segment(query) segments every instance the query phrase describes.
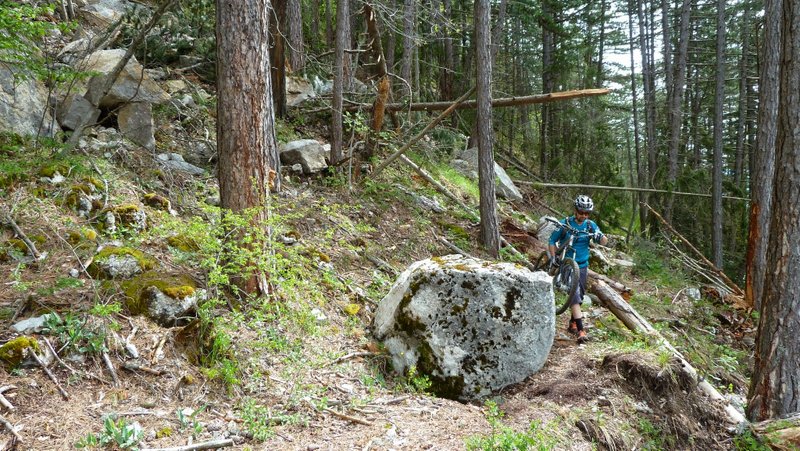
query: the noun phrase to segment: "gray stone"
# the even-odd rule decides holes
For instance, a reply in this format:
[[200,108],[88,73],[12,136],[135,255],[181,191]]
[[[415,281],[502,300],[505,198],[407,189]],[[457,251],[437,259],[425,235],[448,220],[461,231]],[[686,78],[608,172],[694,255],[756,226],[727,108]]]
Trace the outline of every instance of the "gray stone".
[[286,97],[287,105],[291,107],[299,105],[308,98],[315,97],[314,88],[311,83],[303,78],[295,76],[286,76]]
[[46,323],[51,316],[58,316],[51,313],[52,314],[47,314],[36,317],[29,318],[18,322],[11,326],[11,330],[19,334],[26,335],[34,333],[40,333],[44,328]]
[[555,320],[553,292],[550,278],[543,272],[533,272],[512,263],[496,263],[455,255],[416,262],[402,273],[377,308],[373,326],[374,335],[384,343],[396,371],[404,375],[414,366],[420,374],[428,376],[432,383],[431,390],[441,396],[461,400],[480,399],[510,384],[517,383],[538,371],[545,363],[555,335]]
[[202,141],[193,141],[186,148],[185,160],[190,163],[197,166],[206,165],[216,161],[217,157],[217,152],[215,147],[210,143]]
[[156,156],[163,166],[170,169],[188,173],[192,175],[201,175],[205,173],[205,170],[186,162],[180,154],[172,153],[163,153]]
[[[452,163],[454,169],[468,177],[478,180],[478,148],[471,148],[463,151],[458,156]],[[497,191],[498,195],[506,199],[514,201],[523,201],[522,194],[502,167],[495,162],[494,167],[495,176],[497,179]]]
[[154,134],[154,126],[152,114],[152,107],[150,103],[142,102],[135,102],[124,105],[118,112],[118,125],[121,133],[129,140],[151,151],[155,149],[156,145]]
[[301,164],[305,174],[312,174],[323,170],[328,167],[325,158],[325,152],[322,146],[318,141],[311,139],[305,139],[303,140],[298,140],[287,143],[281,146],[280,151],[280,159],[282,164],[289,166],[297,164]]
[[85,118],[88,124],[95,124],[101,113],[101,111],[93,106],[85,97],[77,94],[71,94],[65,98],[63,102],[57,110],[57,117],[62,127],[69,130],[75,130]]
[[37,135],[52,137],[58,129],[58,125],[53,118],[47,105],[48,93],[47,89],[42,82],[38,80],[30,74],[23,78],[14,79],[15,71],[12,66],[5,64],[0,64],[0,131],[8,131],[24,136],[33,136]]
[[87,89],[87,98],[95,104],[102,107],[113,107],[123,103],[138,102],[148,102],[154,104],[160,104],[170,100],[170,96],[154,81],[145,74],[143,68],[134,57],[130,59],[115,81],[109,93],[101,99],[96,98],[101,94],[101,88],[106,76],[110,74],[114,67],[121,59],[125,53],[125,49],[112,49],[108,50],[100,50],[87,57],[81,64],[85,71],[95,71],[100,73],[90,80]]
[[94,26],[102,28],[107,28],[122,18],[126,11],[131,5],[128,1],[122,0],[96,0],[90,2],[85,7],[78,9],[81,16],[89,23]]
[[170,327],[185,324],[194,317],[197,305],[197,301],[205,296],[205,290],[196,290],[195,293],[182,299],[176,299],[166,295],[156,287],[152,286],[145,289],[144,298],[147,303],[147,316],[163,327]]
[[701,293],[699,289],[695,287],[686,287],[685,291],[687,298],[693,301],[697,301],[701,299]]

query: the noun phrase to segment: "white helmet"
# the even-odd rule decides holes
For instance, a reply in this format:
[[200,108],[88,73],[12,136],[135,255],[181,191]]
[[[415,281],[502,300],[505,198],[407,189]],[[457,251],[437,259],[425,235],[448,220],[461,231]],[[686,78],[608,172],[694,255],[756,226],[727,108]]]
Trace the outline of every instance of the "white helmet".
[[592,200],[589,196],[583,195],[579,195],[574,202],[575,209],[580,211],[589,212],[593,211],[594,204]]

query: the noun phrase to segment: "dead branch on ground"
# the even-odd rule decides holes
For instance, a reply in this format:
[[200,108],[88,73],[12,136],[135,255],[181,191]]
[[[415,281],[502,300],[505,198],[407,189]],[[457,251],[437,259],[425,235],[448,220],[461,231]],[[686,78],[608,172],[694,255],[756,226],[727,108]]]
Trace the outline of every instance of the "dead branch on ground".
[[69,396],[67,392],[63,388],[60,384],[55,376],[36,353],[31,350],[30,354],[51,380],[56,386],[59,392],[65,400],[69,400]]
[[17,441],[21,443],[23,442],[22,438],[17,432],[15,428],[4,416],[0,415],[0,424],[1,422],[17,440]]

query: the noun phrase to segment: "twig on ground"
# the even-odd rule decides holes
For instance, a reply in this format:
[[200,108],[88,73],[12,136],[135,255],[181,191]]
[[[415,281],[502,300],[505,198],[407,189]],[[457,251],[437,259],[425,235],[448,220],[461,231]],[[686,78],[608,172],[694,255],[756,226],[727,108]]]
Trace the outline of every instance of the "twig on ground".
[[17,387],[13,385],[10,385],[6,386],[0,387],[0,405],[3,405],[7,409],[12,412],[15,408],[3,395],[4,392],[16,389]]
[[22,438],[17,432],[13,425],[1,415],[0,416],[0,421],[20,443],[23,442]]
[[36,248],[34,244],[27,236],[17,224],[11,216],[12,214],[4,213],[3,221],[9,224],[13,230],[20,238],[28,248],[31,254],[36,260],[40,260],[42,256]]
[[341,419],[342,419],[360,424],[372,427],[373,423],[362,419],[341,413],[334,410],[326,406],[323,411],[331,414]]
[[107,368],[111,374],[114,386],[118,386],[120,383],[119,379],[114,366],[107,352],[103,351],[101,355],[104,362]]
[[193,451],[215,449],[232,446],[234,445],[234,441],[231,439],[221,439],[198,443],[190,445],[166,448],[144,448],[140,451]]
[[167,338],[166,333],[159,341],[158,345],[157,346],[153,352],[151,359],[151,365],[155,365],[160,359],[159,355],[162,351],[162,349],[165,343]]
[[377,354],[367,351],[361,351],[359,352],[353,352],[349,354],[340,357],[322,366],[324,367],[331,366],[351,359],[361,357],[372,356]]
[[131,371],[141,371],[150,374],[158,376],[162,375],[163,371],[142,365],[132,362],[125,362],[121,367],[125,369]]
[[65,400],[69,400],[69,396],[68,394],[59,383],[55,376],[35,352],[31,351],[30,353],[34,359],[56,386],[59,392]]

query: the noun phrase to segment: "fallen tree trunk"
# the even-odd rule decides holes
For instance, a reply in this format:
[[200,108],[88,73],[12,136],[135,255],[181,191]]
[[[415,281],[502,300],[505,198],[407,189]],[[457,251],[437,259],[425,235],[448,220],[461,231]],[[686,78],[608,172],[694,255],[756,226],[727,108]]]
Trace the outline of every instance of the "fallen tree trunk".
[[[610,89],[586,89],[572,91],[558,92],[546,94],[528,96],[494,99],[492,102],[492,108],[523,105],[552,102],[594,96],[604,95],[609,93]],[[384,105],[387,111],[426,111],[445,110],[451,106],[452,102],[447,101],[445,102],[427,102],[407,104],[408,103],[392,103]],[[373,104],[361,103],[356,103],[344,107],[344,111],[361,110],[369,110],[373,108]],[[457,109],[475,109],[477,106],[477,100],[470,100],[457,105]]]
[[723,408],[729,422],[736,427],[746,422],[744,416],[732,405],[707,381],[699,376],[697,372],[684,356],[675,348],[642,316],[615,291],[604,282],[596,279],[590,287],[590,291],[598,297],[604,306],[610,311],[628,328],[633,331],[650,337],[654,344],[670,352],[681,364],[681,371],[692,380],[697,381],[697,389],[713,401],[719,403]]
[[788,417],[779,419],[772,419],[752,424],[751,431],[773,449],[780,450],[796,450],[800,449],[800,411]]
[[[685,196],[711,198],[712,194],[672,191],[655,189],[632,187],[598,185],[576,184],[552,183],[524,181],[518,180],[512,180],[516,184],[530,186],[536,189],[549,188],[576,188],[600,190],[635,192],[660,193],[681,196]],[[749,202],[749,198],[730,196],[721,196],[726,200],[733,200]]]

